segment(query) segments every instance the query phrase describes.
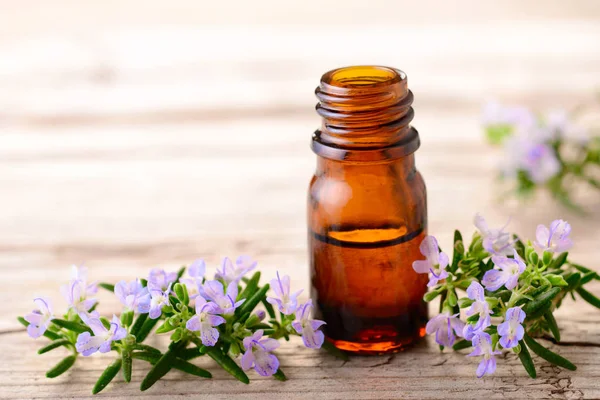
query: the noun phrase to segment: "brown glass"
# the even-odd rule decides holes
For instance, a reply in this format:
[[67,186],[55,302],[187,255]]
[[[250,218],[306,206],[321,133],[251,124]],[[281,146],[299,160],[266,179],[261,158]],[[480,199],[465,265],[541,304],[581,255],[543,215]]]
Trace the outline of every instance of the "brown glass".
[[395,69],[372,66],[359,66],[334,70],[324,74],[316,91],[318,99],[317,111],[323,119],[321,128],[313,136],[312,149],[318,155],[316,172],[310,183],[308,200],[309,252],[311,271],[312,296],[318,318],[326,321],[324,331],[327,338],[338,348],[356,353],[377,354],[397,351],[425,334],[427,308],[422,298],[426,290],[427,276],[414,273],[412,262],[420,258],[419,245],[426,233],[427,221],[425,184],[415,165],[413,154],[419,146],[419,134],[409,124],[413,117],[412,94],[408,89],[405,73]]

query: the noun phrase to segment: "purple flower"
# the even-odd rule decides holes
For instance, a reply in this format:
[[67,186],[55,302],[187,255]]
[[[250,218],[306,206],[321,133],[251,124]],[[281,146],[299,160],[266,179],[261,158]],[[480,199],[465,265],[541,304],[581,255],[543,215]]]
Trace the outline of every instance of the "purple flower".
[[536,232],[536,240],[534,243],[537,247],[543,251],[547,251],[555,253],[560,253],[565,251],[572,247],[572,242],[569,236],[571,232],[571,227],[569,223],[563,220],[555,220],[550,225],[549,229],[543,225],[538,225]]
[[485,219],[481,214],[477,213],[474,219],[474,224],[482,235],[484,249],[491,254],[500,255],[509,255],[513,253],[513,243],[510,234],[504,230],[510,221],[510,218],[505,226],[499,229],[490,229]]
[[501,269],[500,270],[494,269],[490,270],[485,273],[481,282],[488,291],[495,291],[504,285],[507,289],[512,290],[517,286],[519,277],[526,267],[525,264],[518,254],[516,250],[514,250],[514,258],[510,258],[502,256],[492,256],[492,260],[495,266]]
[[523,161],[525,169],[528,173],[532,181],[539,184],[542,184],[546,182],[560,171],[560,164],[553,149],[549,146],[542,143],[538,143],[527,148],[525,159]]
[[180,279],[180,282],[186,285],[190,298],[194,298],[199,295],[202,285],[205,273],[206,267],[204,260],[195,260],[188,268],[188,274],[190,278],[184,278]]
[[467,316],[479,315],[479,319],[473,328],[475,331],[486,329],[490,324],[490,317],[491,311],[489,305],[485,299],[484,288],[477,281],[473,281],[467,289],[468,298],[474,301],[466,313]]
[[278,307],[279,311],[285,315],[293,314],[296,310],[297,306],[297,296],[303,291],[301,290],[290,295],[290,278],[286,275],[282,279],[277,271],[277,278],[272,280],[271,281],[271,287],[274,291],[277,297],[266,297],[269,303]]
[[442,280],[448,277],[448,272],[444,269],[449,265],[449,260],[447,255],[439,250],[438,242],[434,236],[426,236],[420,244],[420,251],[422,255],[426,257],[426,260],[420,260],[414,261],[412,265],[414,270],[418,273],[432,273],[428,285],[430,287],[435,286],[439,280]]
[[162,313],[162,307],[170,305],[169,300],[169,295],[171,291],[171,283],[169,283],[168,288],[164,291],[158,288],[150,288],[149,291],[151,297],[149,313],[149,318],[154,319],[159,318]]
[[87,332],[82,333],[77,337],[76,350],[84,356],[89,356],[97,351],[104,353],[111,351],[111,343],[114,341],[123,339],[128,334],[125,328],[121,327],[120,319],[114,315],[109,329],[106,328],[98,318],[91,318],[85,323],[93,330],[94,336]]
[[496,368],[496,360],[494,356],[502,353],[499,351],[493,351],[492,347],[492,343],[490,335],[484,332],[480,332],[475,334],[472,340],[472,344],[475,350],[467,356],[484,356],[476,371],[477,377],[480,378],[487,374],[491,374],[495,372]]
[[29,324],[27,328],[28,335],[33,338],[37,338],[43,335],[48,328],[53,318],[52,310],[50,301],[46,298],[39,297],[34,299],[34,303],[38,308],[23,317]]
[[196,315],[186,322],[186,328],[191,331],[199,331],[202,343],[206,346],[214,346],[219,338],[219,331],[214,327],[222,324],[226,322],[223,317],[216,315],[219,311],[219,307],[214,303],[208,302],[201,296],[197,296],[195,301]]
[[114,290],[116,296],[126,308],[126,311],[136,311],[140,313],[148,313],[150,308],[151,296],[147,288],[143,286],[139,280],[135,280],[128,283],[125,281],[121,281],[116,284]]
[[497,330],[499,335],[501,336],[499,340],[500,344],[505,348],[514,348],[523,337],[525,332],[522,324],[527,314],[519,307],[512,307],[506,311],[505,321],[498,326]]
[[510,177],[515,177],[518,171],[525,171],[530,179],[537,184],[543,184],[553,177],[559,172],[561,167],[559,162],[553,149],[534,134],[523,134],[511,137],[506,141],[505,146],[506,158],[503,164],[503,175]]
[[88,287],[85,282],[85,281],[74,279],[67,284],[61,286],[60,290],[64,298],[66,299],[70,309],[74,310],[84,322],[91,317],[95,318],[99,317],[97,312],[90,312],[90,310],[97,302],[97,300],[87,298],[87,291]]
[[438,344],[448,347],[453,345],[455,339],[455,335],[461,337],[465,324],[458,318],[458,314],[450,315],[449,312],[445,312],[438,315],[429,320],[426,326],[426,334],[433,334],[435,331],[435,339]]
[[208,299],[212,300],[219,308],[219,314],[232,315],[237,307],[244,303],[245,299],[235,302],[238,294],[238,287],[236,283],[229,284],[225,292],[225,290],[222,283],[215,280],[205,282],[202,288],[201,295]]
[[326,322],[319,320],[310,319],[313,307],[312,300],[309,299],[305,304],[299,306],[295,315],[295,319],[292,323],[293,328],[301,335],[305,346],[309,348],[320,349],[324,341],[324,335],[322,331],[318,330]]
[[71,274],[71,280],[80,280],[85,288],[85,296],[87,297],[95,295],[98,291],[98,287],[97,282],[88,283],[88,268],[83,266],[72,265]]
[[475,329],[475,326],[470,324],[465,324],[463,331],[463,335],[464,339],[471,341],[475,335],[483,331],[479,329]]
[[155,289],[159,289],[164,291],[173,283],[177,280],[177,273],[175,272],[168,273],[162,269],[152,269],[149,275],[147,285],[150,290]]
[[257,262],[252,260],[249,256],[241,256],[236,259],[236,264],[234,268],[232,261],[227,257],[224,258],[221,265],[221,270],[217,269],[215,277],[217,279],[221,279],[228,285],[233,282],[239,282],[244,275],[256,267]]
[[244,347],[246,350],[241,359],[241,365],[244,370],[247,370],[253,367],[262,376],[270,376],[276,373],[279,367],[279,361],[276,356],[269,353],[279,347],[279,343],[276,339],[268,338],[260,339],[263,335],[263,330],[258,330],[251,336],[244,338],[243,343]]

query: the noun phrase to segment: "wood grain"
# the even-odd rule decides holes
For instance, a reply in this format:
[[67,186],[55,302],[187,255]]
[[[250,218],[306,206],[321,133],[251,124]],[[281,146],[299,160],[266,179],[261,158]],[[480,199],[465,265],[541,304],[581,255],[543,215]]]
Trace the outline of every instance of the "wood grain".
[[[531,238],[537,225],[562,216],[573,225],[572,260],[598,268],[600,229],[600,196],[578,186],[573,194],[589,213],[586,217],[566,212],[542,193],[533,203],[499,202],[500,190],[493,178],[502,154],[482,141],[479,117],[481,103],[490,96],[543,108],[567,107],[592,101],[600,82],[600,9],[597,1],[502,2],[495,6],[472,0],[448,3],[373,1],[326,2],[307,0],[298,5],[264,0],[264,13],[255,2],[227,6],[218,3],[139,1],[76,2],[67,0],[49,2],[0,0],[0,270],[4,282],[0,296],[0,399],[91,398],[91,387],[111,358],[97,355],[78,363],[68,375],[49,381],[43,373],[63,356],[62,349],[37,357],[38,343],[28,338],[15,317],[30,311],[34,295],[51,296],[59,309],[64,306],[57,287],[68,279],[70,263],[86,263],[94,279],[113,281],[144,275],[152,266],[171,269],[204,257],[213,269],[224,255],[250,254],[258,259],[265,279],[279,271],[291,275],[294,287],[308,287],[305,215],[306,190],[316,161],[308,146],[312,131],[319,125],[312,92],[322,72],[344,64],[369,63],[396,65],[406,70],[416,98],[414,123],[424,143],[415,157],[429,189],[429,229],[447,249],[454,228],[472,233],[472,216],[478,211],[499,227],[512,215],[511,230]],[[584,303],[567,301],[556,317],[564,332],[562,344],[550,346],[579,366],[576,372],[560,370],[537,358],[539,379],[529,380],[514,354],[504,353],[494,377],[475,379],[476,361],[455,353],[440,353],[430,338],[402,353],[384,357],[353,357],[345,363],[323,353],[304,349],[296,339],[278,351],[289,380],[283,383],[253,375],[250,386],[235,382],[206,359],[197,362],[215,373],[212,380],[193,379],[173,371],[146,393],[137,390],[148,365],[136,361],[132,383],[126,386],[119,377],[98,398],[146,398],[275,399],[287,398],[362,399],[600,398],[600,313]],[[103,292],[100,296],[105,314],[119,311],[115,298]],[[336,15],[325,23],[317,15]],[[600,284],[590,288],[600,294]]]

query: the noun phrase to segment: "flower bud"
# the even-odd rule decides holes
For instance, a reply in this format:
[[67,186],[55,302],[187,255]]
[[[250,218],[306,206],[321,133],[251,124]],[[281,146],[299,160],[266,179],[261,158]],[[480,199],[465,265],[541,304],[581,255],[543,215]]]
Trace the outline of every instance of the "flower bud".
[[546,265],[550,265],[552,261],[553,255],[553,253],[546,251],[544,251],[543,256],[543,264]]
[[181,339],[182,335],[182,330],[180,329],[176,329],[171,336],[171,341],[177,342]]
[[131,346],[135,344],[136,343],[136,339],[134,335],[128,334],[123,341],[125,345]]
[[266,317],[266,312],[263,310],[259,310],[256,312],[256,316],[257,316],[259,321],[263,321]]
[[529,244],[525,247],[525,259],[528,260],[529,260],[532,253],[535,253],[535,251],[534,247]]
[[451,307],[453,307],[457,305],[457,301],[458,301],[456,294],[455,295],[454,291],[448,291],[447,298],[446,300]]
[[534,252],[530,252],[528,258],[527,258],[530,264],[537,265],[539,261],[539,257],[537,253],[538,252],[532,251]]
[[564,278],[560,275],[550,274],[544,276],[552,285],[553,286],[563,287],[568,286],[568,284]]

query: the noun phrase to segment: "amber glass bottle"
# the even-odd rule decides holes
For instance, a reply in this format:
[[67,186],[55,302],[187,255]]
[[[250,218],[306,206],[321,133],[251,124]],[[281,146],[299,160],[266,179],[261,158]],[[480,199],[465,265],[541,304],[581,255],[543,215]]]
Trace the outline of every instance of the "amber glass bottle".
[[323,119],[321,129],[316,131],[312,140],[312,149],[318,155],[316,172],[310,184],[308,202],[309,248],[311,270],[312,298],[317,310],[317,317],[328,322],[324,329],[327,338],[338,348],[356,353],[377,354],[397,351],[425,334],[424,327],[427,317],[427,308],[422,298],[426,290],[427,276],[414,273],[412,262],[420,258],[419,245],[426,232],[427,220],[425,183],[415,167],[414,154],[420,143],[417,131],[409,125],[413,117],[412,94],[408,89],[406,75],[397,69],[374,66],[359,66],[337,69],[323,75],[316,94],[319,101],[316,110]]

